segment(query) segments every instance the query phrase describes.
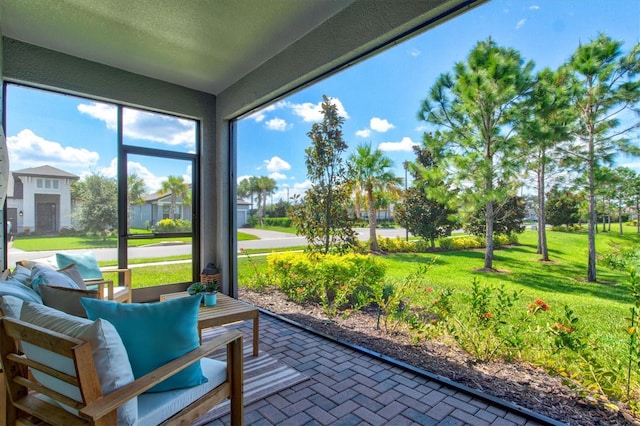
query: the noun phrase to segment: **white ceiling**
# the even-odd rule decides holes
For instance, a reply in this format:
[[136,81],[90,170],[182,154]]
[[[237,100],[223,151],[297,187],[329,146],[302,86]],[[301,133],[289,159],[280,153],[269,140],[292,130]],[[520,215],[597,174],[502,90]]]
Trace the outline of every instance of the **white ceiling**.
[[46,48],[209,93],[218,94],[270,58],[277,54],[350,4],[352,0],[21,0],[0,0],[0,27],[4,36]]

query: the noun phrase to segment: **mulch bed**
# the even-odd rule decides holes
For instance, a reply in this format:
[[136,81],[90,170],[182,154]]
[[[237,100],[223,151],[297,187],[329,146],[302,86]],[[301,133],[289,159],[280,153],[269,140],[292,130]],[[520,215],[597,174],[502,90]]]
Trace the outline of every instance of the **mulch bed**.
[[575,391],[562,384],[562,378],[548,375],[543,369],[524,362],[475,362],[463,351],[451,345],[435,341],[426,341],[415,344],[402,332],[391,333],[376,329],[376,318],[374,313],[362,312],[353,313],[346,318],[328,318],[319,306],[295,304],[278,291],[256,293],[241,287],[239,298],[267,310],[311,328],[322,333],[395,359],[521,406],[570,425],[640,425],[640,418],[634,417],[625,405],[619,403],[619,411],[610,410],[578,395]]

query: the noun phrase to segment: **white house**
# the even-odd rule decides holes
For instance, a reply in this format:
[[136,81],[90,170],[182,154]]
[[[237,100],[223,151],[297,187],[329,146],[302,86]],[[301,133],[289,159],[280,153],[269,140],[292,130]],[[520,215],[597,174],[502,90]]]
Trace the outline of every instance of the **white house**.
[[28,168],[12,172],[9,177],[7,200],[7,223],[11,233],[28,232],[37,232],[42,234],[57,233],[63,228],[72,227],[71,210],[71,184],[80,177],[51,166],[46,165],[41,167]]

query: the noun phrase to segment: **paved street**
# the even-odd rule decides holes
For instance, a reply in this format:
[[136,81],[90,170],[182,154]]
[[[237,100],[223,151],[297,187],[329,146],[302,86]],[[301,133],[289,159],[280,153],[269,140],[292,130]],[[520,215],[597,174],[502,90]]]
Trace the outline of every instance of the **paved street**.
[[[306,238],[287,233],[249,228],[242,228],[241,232],[258,236],[259,240],[242,241],[238,242],[238,249],[274,249],[306,245]],[[129,258],[159,258],[178,255],[191,254],[191,246],[187,244],[176,244],[172,244],[138,247],[129,249]],[[42,258],[55,255],[55,251],[27,252],[15,249],[9,243],[8,260],[8,265],[14,266],[18,260]],[[91,249],[99,261],[117,260],[117,251],[114,247],[105,249]],[[377,235],[387,237],[405,237],[406,233],[404,229],[377,229]],[[359,239],[365,241],[369,239],[369,228],[356,228]],[[68,251],[82,253],[88,249],[80,249]]]

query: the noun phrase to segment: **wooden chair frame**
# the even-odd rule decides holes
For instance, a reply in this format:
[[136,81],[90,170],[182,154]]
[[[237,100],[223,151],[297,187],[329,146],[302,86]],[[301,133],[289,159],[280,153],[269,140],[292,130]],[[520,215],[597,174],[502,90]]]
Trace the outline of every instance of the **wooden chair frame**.
[[[100,269],[104,273],[118,273],[121,280],[122,285],[126,287],[127,289],[126,293],[121,294],[114,298],[114,288],[116,285],[113,280],[95,279],[84,280],[87,286],[98,285],[98,293],[100,299],[113,300],[126,303],[132,303],[131,270],[130,269],[106,267]],[[107,298],[104,297],[105,293],[105,286],[107,290]]]
[[[129,400],[141,394],[160,382],[220,348],[225,347],[227,352],[227,376],[224,382],[165,421],[162,425],[190,424],[225,399],[230,399],[232,425],[243,425],[243,362],[242,333],[236,331],[228,332],[215,338],[196,349],[164,365],[131,383],[103,396],[89,343],[15,319],[2,317],[0,321],[0,354],[4,371],[7,397],[6,401],[5,420],[7,425],[30,424],[30,418],[36,418],[48,424],[65,426],[82,425],[116,425],[116,409]],[[21,341],[30,343],[73,360],[76,372],[75,377],[29,359],[18,350]],[[38,383],[29,374],[29,369],[36,369],[80,388],[83,401],[77,402]],[[79,416],[75,416],[56,405],[48,403],[37,397],[38,393],[79,410]]]

